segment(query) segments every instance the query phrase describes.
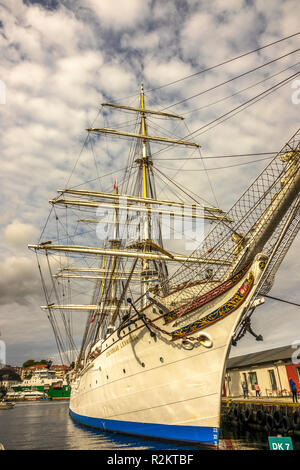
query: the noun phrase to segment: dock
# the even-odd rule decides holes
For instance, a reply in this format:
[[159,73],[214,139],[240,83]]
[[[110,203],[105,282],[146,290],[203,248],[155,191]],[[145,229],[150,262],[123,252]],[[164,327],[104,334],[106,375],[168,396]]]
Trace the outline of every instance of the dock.
[[227,397],[222,399],[221,418],[224,422],[244,427],[264,430],[268,432],[275,432],[284,435],[294,434],[300,436],[300,402],[294,403],[291,397],[274,397],[270,398],[264,397],[252,397],[248,398],[238,397]]

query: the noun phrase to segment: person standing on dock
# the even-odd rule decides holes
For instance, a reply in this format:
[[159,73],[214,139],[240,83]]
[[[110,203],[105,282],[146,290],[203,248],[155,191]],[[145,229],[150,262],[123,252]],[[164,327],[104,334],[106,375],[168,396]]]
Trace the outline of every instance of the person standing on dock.
[[248,387],[247,382],[243,382],[242,385],[243,392],[244,396],[244,400],[246,398],[248,398]]
[[255,384],[255,385],[254,389],[255,387],[256,397],[260,397],[260,388],[258,384]]
[[298,402],[297,397],[297,389],[295,383],[292,378],[289,378],[289,383],[291,388],[293,400],[293,402]]

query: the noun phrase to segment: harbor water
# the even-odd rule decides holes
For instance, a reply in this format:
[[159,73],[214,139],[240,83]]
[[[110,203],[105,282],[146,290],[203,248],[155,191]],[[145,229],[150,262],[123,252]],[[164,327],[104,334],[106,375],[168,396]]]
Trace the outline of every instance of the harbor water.
[[[0,441],[6,450],[111,450],[115,451],[122,450],[185,450],[190,449],[195,451],[198,447],[189,447],[147,440],[103,432],[84,427],[73,421],[68,412],[69,401],[53,401],[49,402],[17,402],[14,408],[0,411]],[[221,428],[220,439],[220,450],[268,450],[268,433],[244,431],[238,428],[228,427],[224,424]],[[296,440],[292,437],[294,450],[300,450],[300,439]]]

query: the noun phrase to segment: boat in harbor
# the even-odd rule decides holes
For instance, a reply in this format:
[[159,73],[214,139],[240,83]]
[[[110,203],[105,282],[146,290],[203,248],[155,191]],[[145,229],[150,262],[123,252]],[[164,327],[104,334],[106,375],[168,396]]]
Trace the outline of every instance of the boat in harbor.
[[0,410],[11,409],[14,407],[15,403],[10,401],[2,400],[0,400]]
[[46,395],[43,392],[35,390],[25,390],[21,392],[16,392],[14,393],[19,393],[19,395],[22,400],[31,401],[35,401],[39,400],[46,399]]
[[[59,189],[57,196],[50,201],[52,211],[38,243],[29,246],[37,255],[46,302],[43,308],[47,313],[61,354],[66,351],[72,361],[71,350],[76,353],[69,376],[71,388],[70,415],[78,422],[101,430],[183,443],[217,447],[219,441],[221,394],[227,358],[232,344],[244,331],[254,310],[262,304],[274,281],[275,274],[299,230],[300,148],[300,129],[295,133],[245,191],[228,212],[210,204],[201,204],[193,193],[156,169],[153,147],[175,152],[177,148],[199,152],[198,142],[152,134],[151,127],[158,129],[162,120],[182,121],[182,116],[148,108],[145,103],[145,94],[142,86],[137,106],[103,102],[104,117],[120,112],[126,114],[128,127],[120,129],[108,127],[89,127],[87,136],[92,147],[99,151],[98,163],[111,155],[106,147],[110,141],[118,147],[121,139],[129,143],[127,164],[121,177],[105,191],[82,184]],[[81,320],[83,324],[79,346],[76,342],[80,332],[70,325]],[[170,186],[174,197],[166,199],[165,192]],[[87,181],[100,181],[92,171]],[[181,235],[171,240],[170,232]]]
[[22,383],[11,387],[12,391],[12,396],[15,392],[19,398],[28,399],[38,399],[43,397],[50,398],[70,398],[71,389],[70,386],[64,378],[57,378],[55,371],[47,368],[34,370],[30,378],[25,378]]

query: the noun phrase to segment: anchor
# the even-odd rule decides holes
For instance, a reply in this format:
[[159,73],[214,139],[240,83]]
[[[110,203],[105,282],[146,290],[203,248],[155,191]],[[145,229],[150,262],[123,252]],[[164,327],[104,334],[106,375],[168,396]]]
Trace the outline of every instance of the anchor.
[[247,331],[253,336],[256,338],[256,341],[263,341],[263,336],[261,335],[257,335],[253,330],[251,326],[251,320],[250,316],[246,318],[245,318],[243,322],[242,328],[241,330],[235,338],[233,338],[231,342],[232,346],[236,346],[238,341],[245,335]]

